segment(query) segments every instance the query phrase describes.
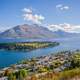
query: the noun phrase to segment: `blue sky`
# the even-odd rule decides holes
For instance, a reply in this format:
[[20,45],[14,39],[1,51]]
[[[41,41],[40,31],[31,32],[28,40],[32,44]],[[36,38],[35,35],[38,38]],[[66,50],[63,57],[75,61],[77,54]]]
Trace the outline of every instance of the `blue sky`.
[[[34,23],[38,23],[43,25],[54,24],[61,24],[66,23],[74,25],[80,25],[80,0],[0,0],[0,31],[1,31],[14,26],[19,24]],[[30,14],[32,15],[29,15],[27,11],[27,10],[29,11],[30,9],[31,13]],[[34,18],[36,19],[33,19]]]

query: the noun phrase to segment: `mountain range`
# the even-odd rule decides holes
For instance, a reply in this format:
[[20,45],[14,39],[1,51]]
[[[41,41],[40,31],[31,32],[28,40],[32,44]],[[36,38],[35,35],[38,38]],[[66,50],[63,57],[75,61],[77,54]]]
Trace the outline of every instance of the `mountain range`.
[[71,33],[60,30],[53,32],[55,34],[59,37],[62,38],[63,36],[63,38],[67,37],[71,38],[69,37],[80,37],[80,33]]
[[44,39],[51,38],[64,37],[70,37],[79,36],[79,34],[75,33],[71,33],[65,32],[61,30],[60,30],[53,32],[48,29],[48,28],[41,26],[40,26],[36,24],[31,25],[25,24],[21,25],[19,25],[5,31],[1,33],[0,34],[0,38],[22,38],[35,39]]
[[0,37],[11,38],[26,38],[30,39],[41,38],[39,39],[48,38],[53,38],[57,36],[53,34],[53,32],[42,26],[40,26],[36,24],[31,25],[25,24],[24,25],[20,25],[16,26],[13,28],[7,30],[1,33],[0,32]]

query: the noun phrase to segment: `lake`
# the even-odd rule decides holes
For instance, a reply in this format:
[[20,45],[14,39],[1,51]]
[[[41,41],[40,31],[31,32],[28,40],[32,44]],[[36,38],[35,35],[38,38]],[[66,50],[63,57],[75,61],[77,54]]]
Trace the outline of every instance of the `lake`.
[[[52,54],[59,52],[59,51],[68,50],[73,50],[80,49],[80,38],[60,38],[62,39],[58,38],[60,39],[51,39],[48,41],[53,41],[54,42],[55,41],[60,42],[60,45],[52,48],[47,48],[39,49],[28,52],[23,52],[19,51],[21,52],[17,51],[1,51],[0,49],[0,68],[6,67],[16,63],[20,61],[21,60],[25,59],[29,59],[33,57],[37,57],[45,55],[48,55],[54,53]],[[32,41],[34,40],[30,40],[22,39],[21,40],[19,39],[15,40],[17,39],[0,39],[0,42],[18,42],[22,41],[20,42],[24,41],[23,42],[28,41]]]

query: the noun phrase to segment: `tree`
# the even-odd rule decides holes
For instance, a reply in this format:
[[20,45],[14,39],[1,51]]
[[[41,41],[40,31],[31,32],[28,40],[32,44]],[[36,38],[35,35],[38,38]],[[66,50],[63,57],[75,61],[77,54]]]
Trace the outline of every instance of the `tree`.
[[71,63],[71,67],[73,68],[80,67],[80,54],[78,53],[79,54],[75,54],[72,56]]
[[8,80],[16,80],[16,78],[15,74],[11,73],[10,75],[9,73]]
[[27,74],[27,70],[23,69],[22,69],[18,72],[18,76],[19,80],[24,80],[27,76],[28,72]]

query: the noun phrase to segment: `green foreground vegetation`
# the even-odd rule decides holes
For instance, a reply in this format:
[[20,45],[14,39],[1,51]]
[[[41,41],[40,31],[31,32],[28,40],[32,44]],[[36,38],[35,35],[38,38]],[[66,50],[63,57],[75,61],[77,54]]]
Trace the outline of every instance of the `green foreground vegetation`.
[[19,42],[15,43],[0,43],[0,49],[11,50],[15,50],[18,51],[16,50],[21,51],[28,51],[41,48],[52,47],[59,45],[59,43],[57,42]]
[[36,58],[34,58],[27,60],[20,61],[20,62],[16,64],[11,66],[11,67],[2,70],[1,69],[2,73],[0,73],[0,77],[3,78],[3,77],[7,79],[5,80],[80,80],[80,51],[79,50],[72,52],[73,51],[69,51],[59,52],[59,53],[54,55],[52,54],[47,56],[43,56]]

